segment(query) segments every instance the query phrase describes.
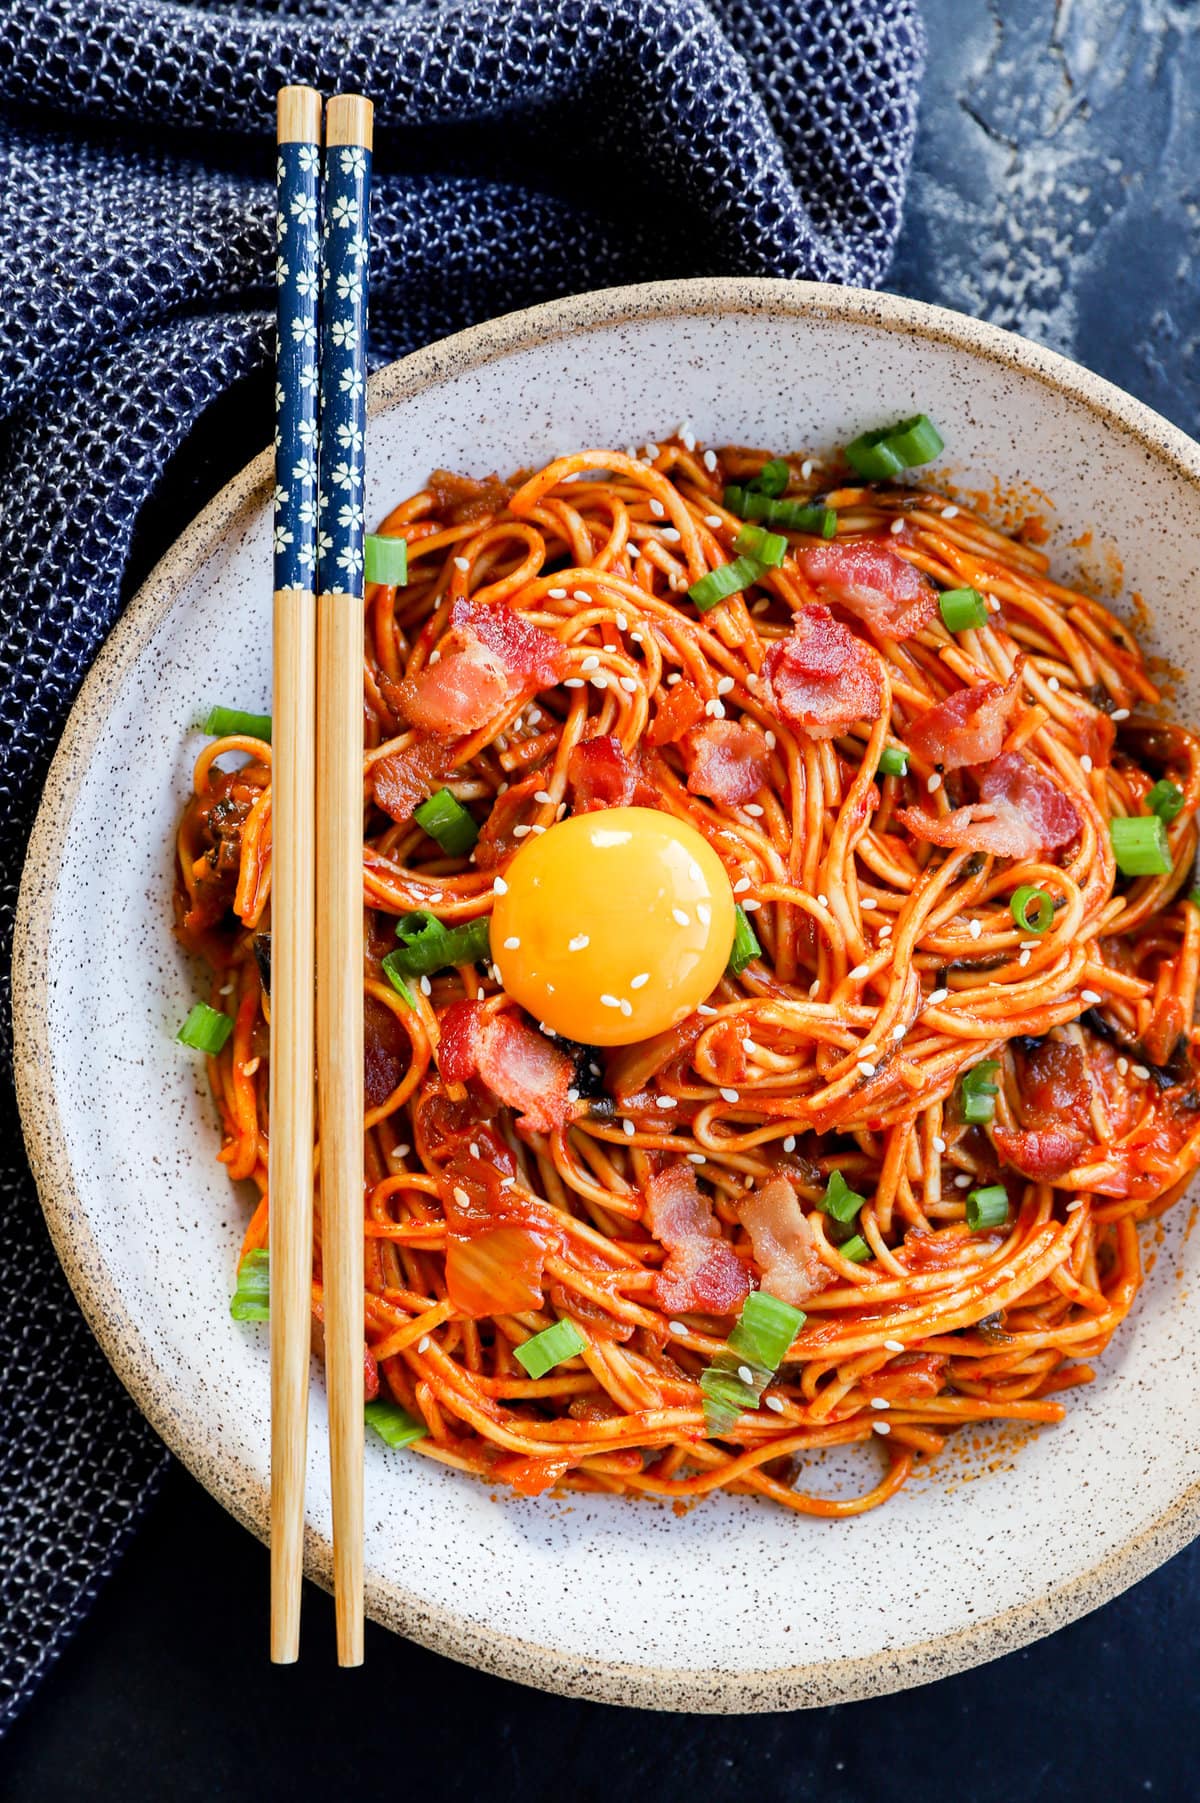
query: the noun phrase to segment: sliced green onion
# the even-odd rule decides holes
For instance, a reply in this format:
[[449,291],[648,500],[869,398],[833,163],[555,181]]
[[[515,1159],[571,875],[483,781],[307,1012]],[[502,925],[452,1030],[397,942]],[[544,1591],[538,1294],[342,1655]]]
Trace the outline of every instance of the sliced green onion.
[[265,1247],[250,1250],[241,1260],[238,1268],[236,1288],[230,1303],[230,1312],[233,1319],[258,1321],[269,1319],[269,1252]]
[[212,706],[202,724],[202,731],[213,737],[235,736],[247,736],[270,742],[272,735],[272,716],[252,713],[237,709],[221,706]]
[[512,1349],[515,1357],[531,1378],[538,1379],[564,1361],[577,1356],[585,1348],[585,1342],[575,1325],[569,1318],[563,1318]]
[[443,788],[417,807],[413,817],[423,830],[436,840],[448,855],[465,856],[475,845],[478,838],[478,827],[470,813],[448,789]]
[[366,581],[391,586],[407,586],[407,541],[402,537],[366,535],[364,542],[364,573]]
[[760,526],[748,524],[741,529],[734,542],[735,552],[753,557],[765,567],[776,567],[781,564],[788,548],[787,539],[781,535],[771,533]]
[[729,485],[724,492],[724,505],[743,520],[759,522],[830,539],[837,532],[837,512],[824,505],[795,500],[780,500],[738,485]]
[[1187,899],[1190,903],[1200,909],[1200,888],[1195,888],[1189,892]]
[[1013,894],[1010,900],[1010,911],[1015,924],[1025,932],[1040,935],[1052,925],[1055,910],[1053,900],[1049,894],[1031,885],[1022,885]]
[[749,1294],[743,1306],[738,1320],[726,1345],[738,1362],[771,1375],[777,1370],[806,1319],[805,1313],[762,1290]]
[[972,587],[943,591],[939,598],[939,606],[942,618],[948,630],[954,632],[980,627],[986,623],[988,612],[987,606],[981,594]]
[[1173,821],[1183,809],[1184,797],[1182,789],[1172,781],[1164,779],[1155,783],[1148,792],[1145,799],[1148,810],[1167,823]]
[[717,1434],[727,1432],[741,1414],[758,1408],[762,1393],[775,1374],[805,1320],[805,1313],[760,1290],[748,1296],[727,1342],[712,1365],[703,1372],[700,1379],[707,1432]]
[[755,958],[761,955],[762,948],[756,937],[748,917],[740,905],[735,905],[735,935],[727,966],[728,972],[736,977]]
[[1172,867],[1170,849],[1164,822],[1158,814],[1134,817],[1117,817],[1110,820],[1109,833],[1116,864],[1123,874],[1134,876],[1168,874]]
[[772,459],[766,463],[755,477],[746,485],[748,489],[759,492],[771,498],[782,496],[790,479],[790,468],[784,459]]
[[416,1006],[415,998],[403,975],[398,972],[391,964],[391,960],[395,957],[396,953],[389,953],[381,961],[381,966],[391,985],[409,1007],[415,1010]]
[[233,1020],[225,1013],[215,1010],[205,1003],[197,1003],[191,1009],[177,1036],[178,1042],[211,1055],[219,1054],[233,1029]]
[[966,1218],[968,1226],[973,1232],[1001,1225],[1007,1221],[1009,1212],[1009,1201],[1006,1189],[1001,1185],[992,1185],[970,1191],[966,1200]]
[[405,915],[397,923],[396,934],[404,942],[400,948],[388,954],[381,962],[391,981],[395,974],[403,976],[421,976],[446,967],[477,962],[490,957],[489,921],[485,915],[465,925],[448,928],[432,914],[422,911]]
[[824,1195],[818,1202],[819,1208],[840,1223],[847,1224],[854,1220],[866,1199],[849,1188],[840,1170],[835,1169],[830,1175]]
[[390,1448],[402,1448],[426,1436],[428,1432],[427,1426],[397,1404],[379,1399],[364,1404],[364,1417],[366,1424],[374,1429]]
[[889,776],[903,777],[907,774],[909,755],[907,748],[890,746],[885,746],[881,753],[877,767],[877,773]]
[[706,612],[735,593],[743,590],[762,576],[765,566],[753,557],[741,556],[730,563],[717,567],[691,585],[687,593],[699,612]]
[[920,414],[889,427],[862,434],[845,447],[846,460],[859,475],[869,480],[884,480],[894,476],[904,469],[927,463],[939,454],[945,446],[941,437],[926,414]]
[[998,1087],[994,1080],[1000,1064],[995,1060],[982,1060],[962,1076],[960,1084],[960,1101],[963,1120],[970,1124],[983,1124],[991,1121],[994,1116]]
[[854,1263],[866,1262],[875,1256],[870,1246],[861,1235],[856,1234],[848,1240],[839,1248],[841,1256]]

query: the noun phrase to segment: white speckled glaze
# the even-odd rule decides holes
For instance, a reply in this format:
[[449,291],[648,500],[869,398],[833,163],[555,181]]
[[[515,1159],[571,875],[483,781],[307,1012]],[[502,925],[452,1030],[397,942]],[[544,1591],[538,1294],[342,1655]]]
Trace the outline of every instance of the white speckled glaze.
[[[679,1517],[668,1506],[598,1498],[496,1499],[486,1486],[408,1453],[368,1448],[367,1607],[375,1618],[447,1654],[544,1688],[616,1702],[689,1710],[767,1710],[852,1698],[925,1681],[1009,1650],[1072,1619],[1142,1576],[1200,1529],[1200,1442],[1193,1428],[1200,1359],[1194,1302],[1200,1236],[1185,1241],[1186,1201],[1171,1217],[1148,1284],[1090,1388],[1069,1394],[1065,1424],[1027,1438],[981,1436],[983,1451],[953,1455],[877,1513],[840,1523],[805,1519],[750,1499],[715,1497]],[[268,1357],[265,1331],[230,1322],[227,1297],[246,1206],[214,1161],[217,1134],[202,1070],[171,1038],[193,995],[193,977],[170,935],[171,838],[201,740],[190,728],[202,703],[269,707],[269,459],[262,456],[213,502],[144,586],[85,684],[49,779],[24,878],[16,955],[17,1071],[27,1137],[49,1223],[75,1291],[114,1365],[163,1437],[226,1506],[259,1535],[267,1534]],[[1193,659],[1200,510],[1200,450],[1173,427],[1098,379],[1014,336],[907,300],[806,284],[729,280],[655,285],[570,299],[481,326],[394,365],[373,380],[368,514],[377,518],[440,463],[477,474],[535,464],[572,448],[664,436],[686,415],[702,439],[815,450],[919,406],[939,421],[949,448],[941,469],[968,488],[1036,484],[1049,495],[1059,569],[1119,546],[1127,586],[1149,602],[1155,647],[1186,668]],[[314,1388],[309,1473],[309,1571],[329,1581],[329,1497],[324,1393]],[[870,1450],[811,1474],[816,1489],[864,1483]],[[1176,700],[1185,717],[1200,717],[1200,681],[1185,677]],[[1096,544],[1073,554],[1068,542],[1091,528]]]

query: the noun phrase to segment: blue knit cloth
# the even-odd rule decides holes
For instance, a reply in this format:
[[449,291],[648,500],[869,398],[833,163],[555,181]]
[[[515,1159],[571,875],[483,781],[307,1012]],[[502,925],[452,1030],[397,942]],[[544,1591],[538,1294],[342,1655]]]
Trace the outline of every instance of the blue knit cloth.
[[[274,93],[285,82],[364,92],[376,102],[371,331],[375,358],[392,358],[473,321],[563,293],[647,278],[737,272],[874,284],[885,274],[897,234],[924,48],[916,0],[319,0],[189,5],[157,0],[5,0],[0,16],[0,949],[6,972],[19,870],[37,797],[72,698],[137,576],[210,492],[271,435],[269,344],[273,290]],[[21,1706],[87,1609],[162,1473],[166,1456],[96,1348],[57,1268],[19,1146],[6,1031],[0,1085],[0,1732]]]

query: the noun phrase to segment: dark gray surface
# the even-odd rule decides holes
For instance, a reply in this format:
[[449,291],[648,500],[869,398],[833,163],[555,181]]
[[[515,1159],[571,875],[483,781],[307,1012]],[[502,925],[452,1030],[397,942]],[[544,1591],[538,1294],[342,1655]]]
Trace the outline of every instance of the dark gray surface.
[[[302,1667],[278,1672],[266,1665],[266,1554],[178,1469],[124,1565],[0,1758],[7,1799],[251,1799],[404,1795],[444,1803],[493,1791],[515,1803],[618,1803],[635,1797],[859,1803],[894,1797],[941,1803],[1200,1797],[1191,1744],[1200,1666],[1200,1545],[1082,1623],[994,1665],[902,1696],[790,1716],[713,1719],[640,1715],[550,1698],[463,1669],[371,1629],[364,1672],[333,1670],[331,1606],[319,1593],[308,1595]],[[889,287],[1017,328],[1096,369],[1195,432],[1200,424],[1199,300],[1194,264],[1200,220],[1200,5],[1182,0],[996,0],[925,0],[932,52],[907,224]]]

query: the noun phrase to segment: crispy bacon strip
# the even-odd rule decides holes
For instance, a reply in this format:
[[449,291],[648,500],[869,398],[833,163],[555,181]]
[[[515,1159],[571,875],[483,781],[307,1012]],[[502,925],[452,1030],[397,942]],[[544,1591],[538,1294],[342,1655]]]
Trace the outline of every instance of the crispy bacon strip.
[[1008,727],[1021,698],[1021,679],[1019,666],[1007,683],[986,682],[959,689],[915,720],[905,734],[912,752],[945,770],[953,770],[998,759]]
[[785,1175],[779,1174],[741,1202],[738,1215],[750,1238],[763,1289],[797,1308],[834,1279],[817,1254],[815,1239],[793,1187]]
[[456,1002],[443,1009],[439,1018],[441,1037],[436,1059],[445,1081],[464,1082],[477,1075],[501,1102],[519,1112],[518,1127],[527,1132],[549,1133],[565,1123],[571,1106],[566,1096],[574,1077],[574,1061],[512,1009],[489,1015],[480,1003]]
[[725,719],[712,719],[686,733],[682,747],[684,759],[689,771],[687,785],[689,791],[733,807],[751,800],[765,782],[770,769],[770,752],[760,728]]
[[781,718],[817,739],[833,738],[857,722],[877,720],[883,708],[884,684],[878,655],[860,638],[835,620],[827,607],[816,603],[800,609],[794,617],[791,635],[772,646],[762,667],[774,705]]
[[895,552],[881,537],[865,537],[804,546],[794,553],[797,565],[822,598],[845,609],[882,637],[903,641],[921,630],[934,617],[937,607],[937,591],[926,575]]
[[667,1260],[654,1281],[654,1296],[659,1306],[669,1312],[694,1312],[723,1315],[735,1312],[750,1291],[745,1268],[722,1235],[708,1198],[703,1194],[689,1165],[669,1167],[651,1177],[645,1187],[645,1222],[651,1234],[668,1252]]
[[918,838],[943,846],[963,846],[997,856],[1023,860],[1068,844],[1080,833],[1081,821],[1071,801],[1018,753],[1006,753],[989,765],[981,778],[980,800],[940,817],[915,807],[898,809],[896,819]]

